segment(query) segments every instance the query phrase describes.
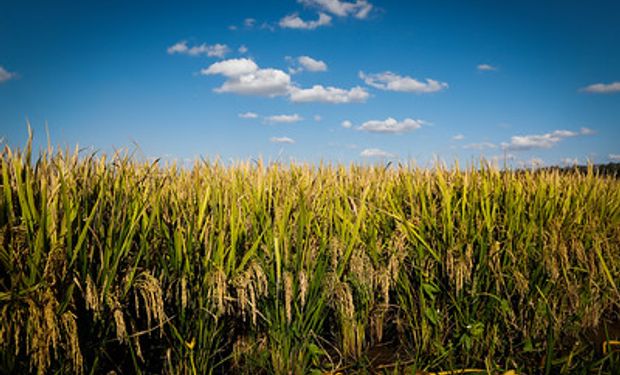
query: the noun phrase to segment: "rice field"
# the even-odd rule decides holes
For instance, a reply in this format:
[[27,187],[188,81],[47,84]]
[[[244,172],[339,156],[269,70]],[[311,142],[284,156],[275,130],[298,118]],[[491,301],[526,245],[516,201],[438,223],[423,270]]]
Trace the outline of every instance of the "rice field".
[[231,165],[199,160],[190,168],[138,160],[127,153],[82,155],[77,151],[46,149],[32,156],[31,142],[23,150],[7,147],[3,149],[0,203],[0,369],[5,373],[70,374],[142,373],[191,374],[245,373],[250,374],[455,373],[465,369],[494,374],[612,373],[620,368],[620,181],[613,176],[600,176],[594,171],[504,171],[484,163],[482,167],[421,169],[411,165],[386,166],[274,164],[250,161]]

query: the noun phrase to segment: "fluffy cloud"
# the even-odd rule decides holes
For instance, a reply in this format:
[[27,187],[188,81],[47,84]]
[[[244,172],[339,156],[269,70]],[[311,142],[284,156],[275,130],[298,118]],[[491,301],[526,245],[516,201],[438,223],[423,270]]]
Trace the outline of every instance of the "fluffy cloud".
[[316,60],[308,56],[300,56],[297,60],[303,69],[308,71],[315,72],[320,72],[327,71],[327,66],[325,62],[318,60]]
[[489,149],[493,149],[497,147],[495,144],[488,142],[482,142],[480,143],[471,143],[463,146],[464,149],[471,149],[480,150]]
[[315,85],[311,88],[305,89],[294,87],[290,88],[290,97],[291,101],[299,103],[304,102],[320,102],[337,104],[359,102],[365,102],[369,96],[368,92],[361,87],[357,86],[349,90],[332,87],[325,87],[321,85]]
[[290,74],[295,74],[299,73],[303,71],[318,72],[322,72],[327,71],[327,64],[323,61],[314,59],[308,56],[300,56],[295,59],[289,56],[285,56],[285,60],[291,65],[288,70]]
[[615,93],[620,92],[620,82],[615,82],[607,84],[602,83],[592,84],[581,89],[580,91],[586,92],[590,93],[603,94]]
[[239,119],[240,118],[247,119],[254,119],[258,118],[258,114],[257,114],[253,112],[245,112],[247,113],[242,113],[238,114]]
[[281,70],[273,69],[260,69],[256,63],[250,59],[243,58],[239,59],[230,59],[215,63],[200,72],[204,75],[210,75],[219,74],[228,78],[221,87],[214,90],[219,93],[226,92],[248,95],[271,96],[284,95],[288,93],[291,83],[289,75]]
[[417,120],[406,118],[402,121],[398,121],[390,117],[384,120],[371,120],[364,123],[357,129],[370,132],[383,133],[403,133],[411,131],[418,129],[423,126],[426,122],[422,120]]
[[238,48],[238,52],[241,54],[244,54],[248,52],[248,48],[244,45],[242,45]]
[[265,120],[270,123],[294,123],[303,120],[303,118],[297,114],[292,114],[294,115],[275,115],[266,117]]
[[620,162],[620,154],[609,154],[608,157],[609,160],[615,162]]
[[4,67],[0,66],[0,83],[2,83],[10,80],[15,78],[17,76],[16,73],[11,72],[7,71]]
[[341,124],[342,127],[345,128],[351,128],[353,126],[352,122],[348,120],[344,120]]
[[462,134],[457,134],[450,138],[454,141],[460,141],[464,139],[466,137]]
[[480,64],[476,66],[479,71],[494,71],[498,70],[498,68],[494,66],[487,64]]
[[392,158],[396,157],[396,155],[380,149],[376,148],[368,148],[363,150],[360,154],[360,156],[364,157],[373,158]]
[[259,70],[258,66],[253,60],[245,58],[240,58],[238,59],[230,59],[218,62],[211,65],[208,68],[201,71],[201,74],[206,75],[220,74],[229,77],[234,77],[248,74],[253,73]]
[[501,144],[502,148],[516,151],[521,150],[540,149],[551,148],[562,140],[568,138],[587,135],[591,135],[595,133],[592,129],[586,128],[581,128],[579,132],[564,130],[558,130],[548,133],[536,135],[512,136],[509,143],[504,142]]
[[291,138],[285,136],[283,137],[272,137],[270,138],[270,142],[275,143],[292,144],[296,143],[294,142],[296,141]]
[[351,2],[339,0],[297,0],[302,4],[320,9],[321,10],[342,17],[353,16],[359,19],[366,19],[373,7],[373,5],[366,0],[356,0],[355,2]]
[[230,50],[227,45],[221,44],[210,45],[204,44],[198,45],[191,47],[189,47],[186,41],[181,41],[167,48],[168,54],[182,54],[191,56],[195,56],[206,55],[210,57],[214,57],[223,58]]
[[290,76],[284,72],[276,69],[260,69],[255,72],[239,76],[232,77],[225,81],[223,85],[214,91],[222,93],[227,92],[246,95],[271,96],[285,95],[288,91],[290,83]]
[[201,75],[221,75],[226,77],[226,81],[213,91],[220,93],[226,92],[247,95],[270,96],[268,97],[287,95],[292,102],[307,102],[342,103],[365,102],[369,96],[368,92],[361,87],[357,86],[348,90],[334,87],[326,87],[318,85],[305,89],[292,85],[290,75],[278,69],[266,68],[260,68],[252,59],[244,58],[237,58],[220,61],[212,64],[207,68],[201,70]]
[[279,26],[282,28],[313,30],[321,26],[325,26],[330,24],[332,17],[324,13],[319,13],[319,19],[312,21],[305,21],[299,17],[298,13],[294,13],[286,16],[279,21]]
[[427,79],[423,82],[407,76],[400,76],[388,71],[375,74],[366,74],[360,70],[359,76],[364,82],[370,86],[383,90],[402,92],[427,93],[438,92],[448,87],[447,83],[437,81],[431,79]]

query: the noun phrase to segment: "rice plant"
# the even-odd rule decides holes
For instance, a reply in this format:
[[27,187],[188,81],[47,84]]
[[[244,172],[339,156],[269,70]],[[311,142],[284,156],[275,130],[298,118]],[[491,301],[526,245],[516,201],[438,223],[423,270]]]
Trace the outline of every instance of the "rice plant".
[[251,373],[286,374],[380,372],[426,373],[469,368],[491,373],[513,370],[519,373],[610,373],[619,369],[620,307],[620,182],[613,176],[599,176],[591,167],[586,171],[505,171],[483,163],[482,167],[421,169],[413,166],[316,165],[246,162],[230,165],[200,160],[189,169],[167,163],[140,161],[126,153],[82,155],[77,151],[46,149],[33,158],[30,141],[23,150],[6,147],[2,152],[2,192],[0,200],[0,369],[5,373],[168,373],[172,374]]

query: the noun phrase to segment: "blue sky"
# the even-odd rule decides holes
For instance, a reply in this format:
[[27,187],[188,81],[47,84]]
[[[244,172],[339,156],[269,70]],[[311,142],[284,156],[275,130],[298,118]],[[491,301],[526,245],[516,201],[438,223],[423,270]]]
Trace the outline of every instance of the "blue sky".
[[54,144],[106,150],[140,147],[141,155],[183,161],[200,157],[240,160],[250,159],[349,162],[412,160],[424,165],[437,158],[450,162],[507,157],[514,164],[541,162],[551,164],[619,161],[620,153],[620,1],[416,1],[343,0],[205,1],[194,3],[131,1],[81,2],[23,1],[2,3],[0,15],[0,136],[11,146],[23,146],[27,135],[26,120],[30,120],[38,145],[46,144],[46,124]]

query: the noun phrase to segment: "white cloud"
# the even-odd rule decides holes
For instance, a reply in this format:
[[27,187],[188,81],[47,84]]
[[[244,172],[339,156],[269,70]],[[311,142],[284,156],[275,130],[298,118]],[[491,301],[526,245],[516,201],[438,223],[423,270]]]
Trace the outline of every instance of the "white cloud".
[[211,65],[208,68],[201,71],[201,74],[206,75],[220,74],[229,77],[234,77],[248,74],[253,73],[259,70],[258,66],[253,60],[245,58],[240,58],[238,59],[230,59],[218,62]]
[[247,113],[242,113],[238,114],[238,117],[244,119],[254,119],[258,118],[258,114],[257,114],[253,112],[245,112]]
[[297,59],[302,68],[308,71],[315,72],[322,72],[327,71],[327,67],[326,63],[320,60],[316,60],[308,56],[301,56]]
[[406,118],[402,121],[398,121],[390,117],[384,120],[371,120],[366,122],[361,125],[358,129],[364,131],[380,133],[403,133],[411,131],[418,129],[423,126],[426,122],[422,120],[417,120]]
[[213,91],[220,93],[228,92],[246,95],[271,96],[288,95],[291,102],[312,102],[341,103],[364,102],[369,96],[368,92],[361,87],[357,86],[349,90],[332,87],[324,87],[320,85],[316,85],[311,88],[305,89],[292,85],[290,75],[278,69],[267,68],[262,70],[251,58],[238,58],[225,60],[212,64],[207,68],[201,70],[201,75],[224,75],[227,79],[221,86]]
[[396,157],[396,155],[380,149],[376,148],[368,148],[363,150],[360,154],[360,156],[364,157],[375,158],[392,158]]
[[293,123],[298,122],[303,120],[303,118],[297,114],[290,115],[286,115],[284,114],[282,115],[276,115],[270,116],[265,118],[266,121],[270,123]]
[[17,74],[13,72],[7,71],[4,67],[0,66],[0,83],[2,83],[8,81],[17,77]]
[[579,134],[582,135],[592,135],[597,134],[595,133],[597,132],[592,129],[585,127],[581,127],[580,130]]
[[322,121],[322,116],[318,115],[314,115],[313,117],[316,122],[318,122]]
[[[205,47],[204,43],[201,47],[205,50],[207,56],[211,57],[215,57],[222,58],[229,52],[230,52],[229,48],[225,45],[221,44],[217,44],[210,46]],[[190,49],[190,55],[191,53],[193,49],[194,48]]]
[[285,56],[285,60],[291,65],[288,70],[290,74],[295,74],[299,73],[303,71],[318,72],[322,72],[327,71],[327,65],[324,61],[316,60],[311,57],[307,56],[300,56],[295,59],[289,56]]
[[187,53],[188,49],[189,49],[186,41],[180,41],[173,45],[169,47],[168,46],[167,53],[170,54],[180,53],[179,54]]
[[516,150],[544,149],[551,148],[562,140],[568,138],[580,136],[591,135],[595,133],[592,129],[586,128],[581,128],[579,132],[577,132],[566,130],[558,130],[548,133],[536,135],[512,136],[509,143],[504,142],[501,144],[503,149]]
[[254,18],[246,18],[244,21],[244,26],[248,27],[249,28],[253,27],[255,25],[256,21]]
[[366,74],[360,70],[359,76],[364,82],[370,86],[383,90],[402,92],[427,93],[437,92],[447,88],[449,84],[426,78],[425,82],[406,76],[400,76],[389,71],[375,74]]
[[227,92],[247,95],[270,96],[270,97],[288,94],[290,82],[290,76],[281,70],[273,69],[260,69],[258,71],[244,75],[232,77],[225,81],[223,85],[214,91],[221,93]]
[[608,157],[609,160],[615,162],[620,162],[620,154],[609,154]]
[[337,104],[359,102],[365,102],[369,96],[368,92],[361,87],[357,86],[348,90],[329,86],[328,88],[321,85],[315,85],[311,88],[305,89],[294,87],[290,88],[290,99],[294,102],[320,102]]
[[314,21],[305,21],[299,17],[297,13],[295,13],[286,16],[279,21],[279,26],[282,28],[303,29],[308,30],[313,30],[321,26],[325,26],[330,24],[332,17],[324,13],[320,13],[318,19]]
[[353,16],[359,19],[366,19],[373,7],[373,5],[366,0],[356,0],[355,2],[351,2],[339,0],[297,0],[301,3],[308,6],[314,7],[341,17]]
[[562,158],[561,161],[562,165],[567,166],[571,166],[578,165],[579,161],[578,162],[578,158],[572,158],[568,157],[566,158]]
[[286,73],[280,70],[274,69],[260,69],[256,63],[250,59],[243,58],[239,59],[230,59],[215,63],[200,72],[204,75],[210,75],[219,74],[228,78],[221,87],[215,89],[216,93],[228,92],[246,95],[271,96],[284,95],[289,92],[290,84],[290,76]]
[[457,134],[450,138],[454,141],[460,141],[464,139],[466,137],[462,134]]
[[620,92],[620,82],[611,82],[613,83],[606,84],[602,83],[592,84],[588,86],[581,88],[580,91],[591,93],[602,94],[615,93]]
[[248,52],[248,48],[244,45],[242,45],[238,48],[238,52],[241,54],[244,54]]
[[348,120],[344,120],[341,124],[342,127],[345,128],[351,128],[353,126],[352,122]]
[[270,138],[270,142],[275,143],[292,144],[296,143],[294,142],[296,141],[291,138],[284,136],[282,137],[272,137]]
[[235,25],[229,25],[228,28],[229,30],[233,31],[237,30],[237,26]]
[[181,41],[171,46],[167,50],[168,54],[182,54],[192,56],[206,55],[210,57],[214,57],[223,58],[230,50],[227,45],[221,44],[210,45],[204,44],[189,47],[186,41]]
[[493,149],[498,147],[494,144],[490,142],[482,142],[480,143],[471,143],[463,146],[464,149],[474,149],[476,150]]
[[494,66],[487,64],[480,64],[476,66],[479,71],[494,71],[498,70],[498,68]]

